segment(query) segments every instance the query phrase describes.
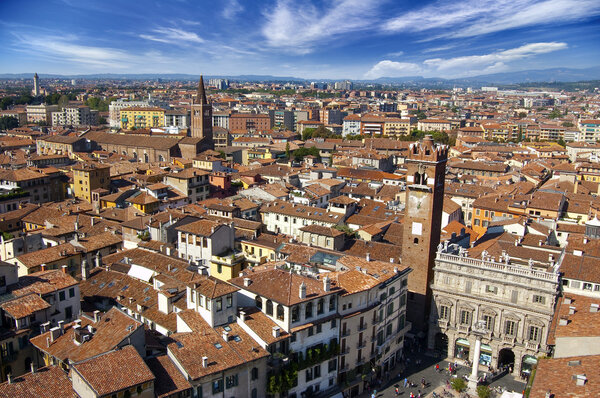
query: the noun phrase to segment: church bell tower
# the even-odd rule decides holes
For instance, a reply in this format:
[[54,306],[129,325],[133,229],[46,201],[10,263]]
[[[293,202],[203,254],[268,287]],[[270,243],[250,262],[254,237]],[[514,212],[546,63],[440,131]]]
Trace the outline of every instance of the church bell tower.
[[203,138],[202,147],[206,149],[213,148],[212,114],[212,106],[209,102],[205,92],[203,77],[200,75],[196,101],[191,106],[191,124],[190,137]]
[[448,150],[447,145],[435,145],[431,135],[427,135],[422,141],[411,144],[406,162],[407,173],[406,202],[404,221],[402,252],[402,263],[411,267],[413,271],[409,274],[408,283],[407,319],[412,322],[413,330],[420,331],[425,328],[430,305],[431,295],[430,285],[433,277],[433,270],[437,247],[440,242],[441,224],[443,208],[445,172]]

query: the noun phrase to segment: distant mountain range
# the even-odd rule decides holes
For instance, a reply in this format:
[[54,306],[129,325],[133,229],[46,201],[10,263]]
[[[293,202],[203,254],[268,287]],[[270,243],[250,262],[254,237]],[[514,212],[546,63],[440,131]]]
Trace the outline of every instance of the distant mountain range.
[[[352,82],[366,84],[370,83],[381,84],[429,86],[441,86],[456,85],[461,86],[486,84],[491,85],[502,85],[523,83],[558,82],[572,82],[596,80],[600,80],[600,66],[582,69],[570,68],[556,68],[536,70],[529,70],[482,75],[455,79],[435,78],[425,78],[421,76],[395,77],[386,77],[370,80],[352,80]],[[40,73],[40,78],[77,79],[124,80],[187,80],[194,81],[198,79],[198,75],[186,74],[158,74],[154,73],[140,74],[119,74],[109,73],[103,74],[69,75],[48,74]],[[263,82],[307,82],[311,81],[330,82],[344,79],[308,79],[295,77],[264,75],[251,75],[221,76],[211,75],[204,78],[224,78],[236,81]],[[34,73],[20,73],[18,74],[0,74],[0,79],[31,79]]]

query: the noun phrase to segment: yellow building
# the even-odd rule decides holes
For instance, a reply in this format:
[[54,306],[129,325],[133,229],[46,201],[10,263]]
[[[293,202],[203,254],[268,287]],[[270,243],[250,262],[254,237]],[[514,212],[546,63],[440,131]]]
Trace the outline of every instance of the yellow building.
[[157,107],[150,107],[146,108],[142,107],[131,107],[120,110],[121,126],[122,129],[130,129],[134,128],[139,129],[157,127],[164,127],[165,110]]
[[73,168],[73,193],[75,197],[83,199],[91,203],[91,199],[92,191],[99,188],[110,190],[110,165],[82,164]]
[[411,124],[411,119],[391,118],[385,118],[384,124],[383,135],[393,137],[397,137],[404,136],[410,134],[413,124]]
[[210,275],[218,279],[225,281],[239,276],[239,274],[244,268],[244,262],[245,256],[241,253],[234,253],[230,252],[219,256],[213,255],[211,259],[210,268]]

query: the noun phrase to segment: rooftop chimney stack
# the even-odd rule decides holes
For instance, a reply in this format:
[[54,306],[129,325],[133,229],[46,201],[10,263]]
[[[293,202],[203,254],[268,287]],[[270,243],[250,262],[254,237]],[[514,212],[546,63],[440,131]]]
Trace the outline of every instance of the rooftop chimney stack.
[[371,259],[370,257],[370,253],[366,253],[366,260],[368,263]]
[[325,276],[323,280],[323,289],[325,292],[329,292],[331,288],[331,282],[329,277],[327,276]]
[[244,278],[244,286],[246,287],[250,286],[251,282],[252,282],[250,278]]
[[202,359],[202,364],[203,368],[207,368],[208,366],[208,358],[207,356],[203,356]]
[[222,333],[222,336],[225,341],[228,341],[229,339],[228,335],[230,334],[228,332],[224,330]]
[[87,259],[85,258],[83,258],[81,264],[81,276],[82,280],[87,280],[88,276],[89,278],[89,273],[87,265]]
[[274,326],[272,329],[273,337],[277,338],[280,337],[280,327],[278,326]]
[[94,319],[94,323],[98,323],[100,320],[100,312],[99,310],[95,310],[93,313]]
[[299,295],[300,299],[306,299],[306,285],[303,281],[300,285],[299,290]]

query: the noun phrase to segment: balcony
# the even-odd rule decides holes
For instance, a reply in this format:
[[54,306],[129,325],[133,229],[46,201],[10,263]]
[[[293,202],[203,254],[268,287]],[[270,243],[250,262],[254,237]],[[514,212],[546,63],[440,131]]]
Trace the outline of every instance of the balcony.
[[514,345],[515,343],[515,337],[513,336],[508,336],[508,335],[503,337],[503,341],[504,343]]
[[532,341],[528,341],[525,343],[525,347],[528,349],[536,351],[538,350],[540,345],[538,342]]
[[468,334],[470,330],[471,326],[469,325],[461,324],[457,326],[457,329],[459,333],[463,333]]
[[362,341],[361,343],[360,340],[357,344],[357,349],[361,349],[365,347],[366,347],[366,341]]
[[349,346],[345,346],[347,347],[341,347],[340,350],[340,355],[344,355],[349,353],[350,351],[350,350]]
[[350,328],[346,328],[342,330],[341,335],[342,337],[346,337],[350,335]]
[[365,321],[363,324],[359,325],[358,330],[359,332],[362,331],[366,330],[368,326],[368,325]]

